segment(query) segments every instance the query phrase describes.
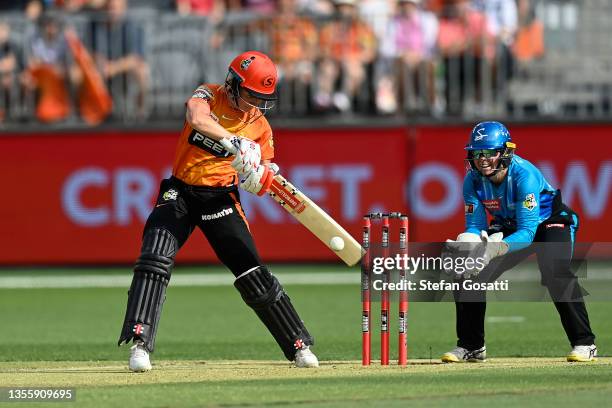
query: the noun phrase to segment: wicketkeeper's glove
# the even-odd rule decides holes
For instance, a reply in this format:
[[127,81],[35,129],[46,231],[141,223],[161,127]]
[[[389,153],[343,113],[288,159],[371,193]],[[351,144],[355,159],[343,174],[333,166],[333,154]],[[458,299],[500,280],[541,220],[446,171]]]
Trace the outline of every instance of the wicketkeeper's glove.
[[[461,263],[461,268],[452,267],[445,268],[445,272],[453,276],[458,279],[463,278],[467,279],[476,276],[489,264],[492,259],[507,253],[509,248],[507,243],[503,239],[503,234],[500,232],[488,236],[487,231],[481,231],[480,235],[466,232],[459,235],[456,240],[452,240],[448,239],[442,252],[442,257],[443,265],[458,265],[457,258],[464,258]],[[470,261],[466,262],[469,257]]]

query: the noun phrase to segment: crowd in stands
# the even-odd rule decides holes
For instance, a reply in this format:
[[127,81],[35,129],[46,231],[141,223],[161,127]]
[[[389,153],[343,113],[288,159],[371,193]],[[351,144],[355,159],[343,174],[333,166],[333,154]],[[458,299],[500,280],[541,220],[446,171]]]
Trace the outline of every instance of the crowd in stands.
[[[543,28],[535,17],[535,0],[62,0],[16,0],[0,4],[0,122],[8,111],[18,112],[18,106],[31,101],[35,107],[33,114],[41,122],[60,122],[76,116],[95,126],[129,105],[131,119],[144,120],[152,115],[150,90],[152,71],[145,44],[152,36],[164,36],[165,32],[143,30],[142,20],[130,18],[129,11],[143,9],[179,16],[198,16],[215,30],[207,31],[206,38],[193,38],[193,42],[213,52],[227,46],[230,39],[226,22],[233,16],[248,16],[244,23],[248,32],[265,37],[265,50],[277,64],[280,74],[281,112],[315,113],[359,111],[380,114],[415,112],[434,115],[460,113],[467,93],[481,94],[483,70],[487,68],[493,93],[503,94],[517,68],[544,54]],[[30,25],[16,41],[11,33],[16,12]],[[69,22],[72,15],[87,19],[87,29],[75,30]],[[202,80],[211,80],[203,71]]]

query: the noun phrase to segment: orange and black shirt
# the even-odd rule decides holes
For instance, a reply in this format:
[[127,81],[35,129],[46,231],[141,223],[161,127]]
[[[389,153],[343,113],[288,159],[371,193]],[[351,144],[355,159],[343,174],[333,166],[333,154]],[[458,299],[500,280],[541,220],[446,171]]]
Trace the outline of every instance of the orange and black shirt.
[[[222,145],[206,135],[201,134],[189,125],[186,121],[181,132],[176,151],[172,174],[187,184],[197,186],[223,187],[238,183],[236,173],[231,164],[232,158]],[[245,115],[231,106],[224,86],[216,84],[204,84],[197,88],[195,95],[205,98],[210,106],[212,118],[228,131],[237,136],[250,139],[258,143],[261,147],[262,161],[274,158],[274,148],[271,128],[266,118],[255,108]]]

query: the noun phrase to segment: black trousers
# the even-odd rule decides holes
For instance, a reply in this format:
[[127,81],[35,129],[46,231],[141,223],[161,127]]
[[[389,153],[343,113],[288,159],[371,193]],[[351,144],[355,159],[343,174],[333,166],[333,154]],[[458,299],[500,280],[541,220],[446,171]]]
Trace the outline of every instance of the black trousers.
[[[557,218],[546,221],[540,225],[534,238],[535,245],[495,259],[473,280],[483,282],[493,282],[504,272],[512,268],[534,253],[537,255],[538,266],[542,276],[542,284],[546,286],[552,298],[571,346],[594,344],[595,336],[591,330],[588,315],[577,279],[569,267],[573,254],[573,236],[577,225],[577,217],[573,214],[569,214],[564,223]],[[466,292],[455,291],[457,345],[472,351],[485,346],[485,332],[486,292]],[[502,231],[506,237],[512,231]],[[545,245],[540,243],[556,243],[552,245]],[[490,230],[490,234],[500,230]]]
[[216,188],[189,186],[176,178],[172,177],[161,182],[159,195],[155,206],[146,223],[144,230],[162,228],[168,230],[178,241],[179,248],[182,247],[196,227],[202,231],[221,262],[225,264],[236,277],[250,269],[262,265],[246,220],[240,204],[239,192],[236,186]]

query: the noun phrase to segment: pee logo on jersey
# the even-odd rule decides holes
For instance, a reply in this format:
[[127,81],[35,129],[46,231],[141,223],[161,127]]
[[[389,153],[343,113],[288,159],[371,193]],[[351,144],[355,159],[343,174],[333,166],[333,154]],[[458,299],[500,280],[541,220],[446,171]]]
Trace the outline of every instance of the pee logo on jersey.
[[230,153],[219,143],[213,139],[207,136],[201,134],[194,130],[190,135],[188,139],[189,144],[193,145],[208,152],[209,153],[217,157],[229,157]]

